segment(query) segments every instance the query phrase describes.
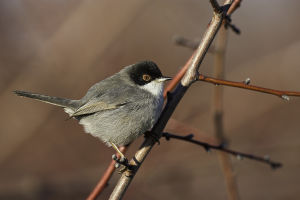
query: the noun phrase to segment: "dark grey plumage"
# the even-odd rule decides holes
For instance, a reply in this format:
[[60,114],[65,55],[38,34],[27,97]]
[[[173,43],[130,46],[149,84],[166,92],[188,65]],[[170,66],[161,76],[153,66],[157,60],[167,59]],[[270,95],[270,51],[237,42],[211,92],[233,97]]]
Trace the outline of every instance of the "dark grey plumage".
[[152,128],[160,115],[163,105],[163,86],[164,81],[169,79],[162,76],[160,71],[156,64],[150,61],[145,61],[132,65],[126,67],[119,72],[95,84],[89,89],[84,97],[78,100],[74,100],[21,91],[14,91],[17,95],[31,98],[62,107],[70,116],[79,120],[79,123],[83,125],[86,132],[98,137],[108,145],[125,145],[131,142],[144,132]]

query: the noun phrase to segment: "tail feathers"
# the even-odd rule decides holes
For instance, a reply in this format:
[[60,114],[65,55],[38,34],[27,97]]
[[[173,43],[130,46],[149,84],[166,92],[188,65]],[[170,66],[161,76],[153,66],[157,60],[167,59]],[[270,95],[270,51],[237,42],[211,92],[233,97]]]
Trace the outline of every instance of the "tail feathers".
[[57,97],[53,97],[45,95],[34,93],[23,91],[19,91],[17,90],[13,92],[17,95],[34,99],[47,103],[58,106],[66,108],[75,109],[79,106],[78,105],[79,101],[77,100],[73,100],[62,98]]

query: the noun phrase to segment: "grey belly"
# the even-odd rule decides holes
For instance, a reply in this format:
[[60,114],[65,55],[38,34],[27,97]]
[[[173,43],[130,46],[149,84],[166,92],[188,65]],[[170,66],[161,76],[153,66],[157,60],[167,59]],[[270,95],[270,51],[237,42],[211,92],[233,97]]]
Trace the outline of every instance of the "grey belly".
[[86,132],[91,134],[94,136],[99,138],[109,146],[110,146],[109,141],[119,146],[128,144],[134,140],[140,135],[146,131],[152,128],[160,114],[160,106],[156,105],[151,105],[139,106],[126,105],[114,110],[110,110],[98,112],[92,115],[87,116],[80,119],[79,123],[83,125]]

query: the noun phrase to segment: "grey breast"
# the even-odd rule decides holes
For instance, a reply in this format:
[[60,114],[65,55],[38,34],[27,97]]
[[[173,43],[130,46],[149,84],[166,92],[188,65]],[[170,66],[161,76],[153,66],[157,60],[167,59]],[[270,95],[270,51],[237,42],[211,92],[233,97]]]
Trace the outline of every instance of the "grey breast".
[[85,96],[81,100],[83,105],[91,101],[95,101],[104,102],[110,105],[118,106],[114,109],[110,109],[96,112],[92,114],[79,117],[80,124],[82,124],[86,132],[91,134],[96,137],[99,137],[104,143],[112,142],[118,145],[125,145],[131,142],[141,134],[152,127],[156,121],[156,117],[155,117],[159,99],[155,99],[148,92],[136,87],[132,84],[125,81],[116,75],[115,75],[96,84],[90,88]]

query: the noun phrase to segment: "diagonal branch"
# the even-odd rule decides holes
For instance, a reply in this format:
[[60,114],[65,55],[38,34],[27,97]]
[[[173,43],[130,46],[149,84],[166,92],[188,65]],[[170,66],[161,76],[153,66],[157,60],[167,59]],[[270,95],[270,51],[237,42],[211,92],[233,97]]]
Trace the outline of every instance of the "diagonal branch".
[[198,75],[198,71],[203,60],[215,36],[218,31],[227,12],[232,2],[232,0],[226,0],[223,7],[222,12],[218,12],[218,8],[216,8],[216,1],[211,0],[210,2],[214,8],[215,12],[214,11],[213,17],[210,24],[205,33],[192,59],[191,64],[184,77],[182,78],[181,83],[182,85],[187,87],[195,81],[197,80]]
[[223,145],[212,145],[205,142],[197,141],[199,140],[194,140],[193,137],[194,135],[192,134],[184,136],[176,135],[169,133],[163,133],[163,137],[167,138],[166,139],[166,140],[175,139],[186,141],[203,147],[208,152],[212,149],[218,150],[235,156],[239,159],[241,160],[241,159],[245,158],[253,160],[264,163],[264,164],[268,164],[272,169],[276,169],[282,167],[282,165],[281,163],[270,160],[269,156],[260,157],[255,155],[240,152],[228,149]]
[[248,84],[248,81],[240,82],[230,81],[219,79],[214,78],[202,75],[203,74],[200,74],[197,80],[200,81],[208,82],[217,85],[223,85],[233,87],[241,88],[254,91],[270,94],[283,98],[285,100],[289,100],[289,96],[300,96],[300,92],[288,91],[284,91],[266,88],[261,87],[253,85]]

